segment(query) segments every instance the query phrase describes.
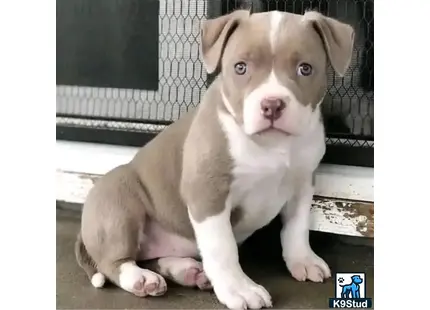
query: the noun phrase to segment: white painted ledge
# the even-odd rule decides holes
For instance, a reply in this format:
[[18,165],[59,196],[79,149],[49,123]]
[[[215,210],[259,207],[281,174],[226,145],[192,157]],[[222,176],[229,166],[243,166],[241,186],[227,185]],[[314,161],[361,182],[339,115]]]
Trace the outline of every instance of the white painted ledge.
[[[360,236],[373,237],[373,189],[374,185],[372,168],[332,165],[322,164],[316,173],[316,196],[311,210],[312,220],[311,229],[321,231],[353,236]],[[129,162],[136,153],[139,148],[77,142],[56,141],[56,200],[82,204],[97,178],[119,165]]]
[[[56,147],[57,171],[62,171],[100,175],[102,175],[117,166],[129,162],[140,148],[88,143],[60,141],[56,141]],[[373,202],[374,197],[373,192],[374,187],[373,174],[373,168],[322,164],[317,171],[316,176],[316,195],[325,197],[356,200]]]

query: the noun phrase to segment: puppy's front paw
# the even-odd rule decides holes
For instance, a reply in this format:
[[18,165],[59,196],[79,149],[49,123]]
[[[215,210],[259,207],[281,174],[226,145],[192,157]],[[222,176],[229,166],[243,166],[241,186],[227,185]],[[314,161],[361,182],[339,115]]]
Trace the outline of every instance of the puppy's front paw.
[[314,282],[323,282],[325,278],[331,277],[331,273],[330,269],[324,260],[311,251],[306,255],[302,255],[304,256],[286,258],[285,260],[288,268],[294,278],[299,281],[306,281],[307,279]]
[[265,288],[249,279],[236,279],[224,282],[214,286],[215,293],[220,302],[230,309],[255,309],[268,308],[272,307],[271,297]]

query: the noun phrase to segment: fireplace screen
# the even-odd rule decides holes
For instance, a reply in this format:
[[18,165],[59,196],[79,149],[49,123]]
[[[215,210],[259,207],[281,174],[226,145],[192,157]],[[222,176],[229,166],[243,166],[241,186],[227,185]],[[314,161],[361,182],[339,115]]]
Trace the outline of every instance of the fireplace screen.
[[373,166],[373,0],[250,0],[246,1],[206,0],[91,0],[57,0],[57,104],[57,139],[71,140],[141,146],[166,126],[180,117],[184,112],[197,106],[213,77],[206,74],[199,53],[199,29],[201,20],[222,15],[239,8],[252,7],[253,12],[276,10],[301,13],[311,8],[350,24],[356,29],[356,40],[351,66],[345,77],[339,78],[331,71],[329,78],[329,90],[322,106],[326,129],[328,149],[325,162],[369,166]]

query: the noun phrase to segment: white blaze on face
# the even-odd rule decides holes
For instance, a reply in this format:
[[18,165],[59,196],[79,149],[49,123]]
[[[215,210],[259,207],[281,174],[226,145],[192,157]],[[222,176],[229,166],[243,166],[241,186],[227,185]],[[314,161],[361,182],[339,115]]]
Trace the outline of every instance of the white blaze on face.
[[272,11],[274,12],[270,12],[270,36],[271,48],[273,52],[275,46],[278,32],[283,16],[283,13],[279,11]]
[[[266,98],[270,97],[274,98],[278,98],[285,101],[287,105],[279,119],[274,122],[273,127],[291,134],[300,134],[309,123],[312,112],[312,108],[310,104],[304,105],[299,102],[293,92],[285,86],[281,84],[272,67],[272,70],[267,79],[244,98],[243,113],[244,131],[250,135],[266,129],[270,127],[271,122],[263,117],[261,106],[261,102]],[[277,42],[278,34],[284,14],[284,12],[274,11],[270,13],[270,39],[272,51],[275,51],[275,46]]]
[[272,70],[266,81],[252,91],[249,95],[244,98],[243,113],[244,131],[249,135],[257,133],[270,127],[271,122],[263,117],[261,106],[261,103],[264,99],[269,97],[282,99],[286,104],[286,108],[282,112],[281,117],[274,122],[273,127],[291,134],[300,134],[305,127],[309,122],[312,112],[312,108],[310,104],[304,105],[298,101],[293,92],[280,83],[274,71]]

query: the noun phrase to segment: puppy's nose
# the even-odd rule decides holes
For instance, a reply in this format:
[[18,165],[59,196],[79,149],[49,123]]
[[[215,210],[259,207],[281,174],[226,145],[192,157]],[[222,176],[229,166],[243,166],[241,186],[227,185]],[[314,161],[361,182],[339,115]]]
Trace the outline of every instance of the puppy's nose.
[[261,103],[261,107],[262,115],[267,119],[274,121],[280,118],[284,109],[286,108],[286,104],[285,101],[279,98],[265,98]]

